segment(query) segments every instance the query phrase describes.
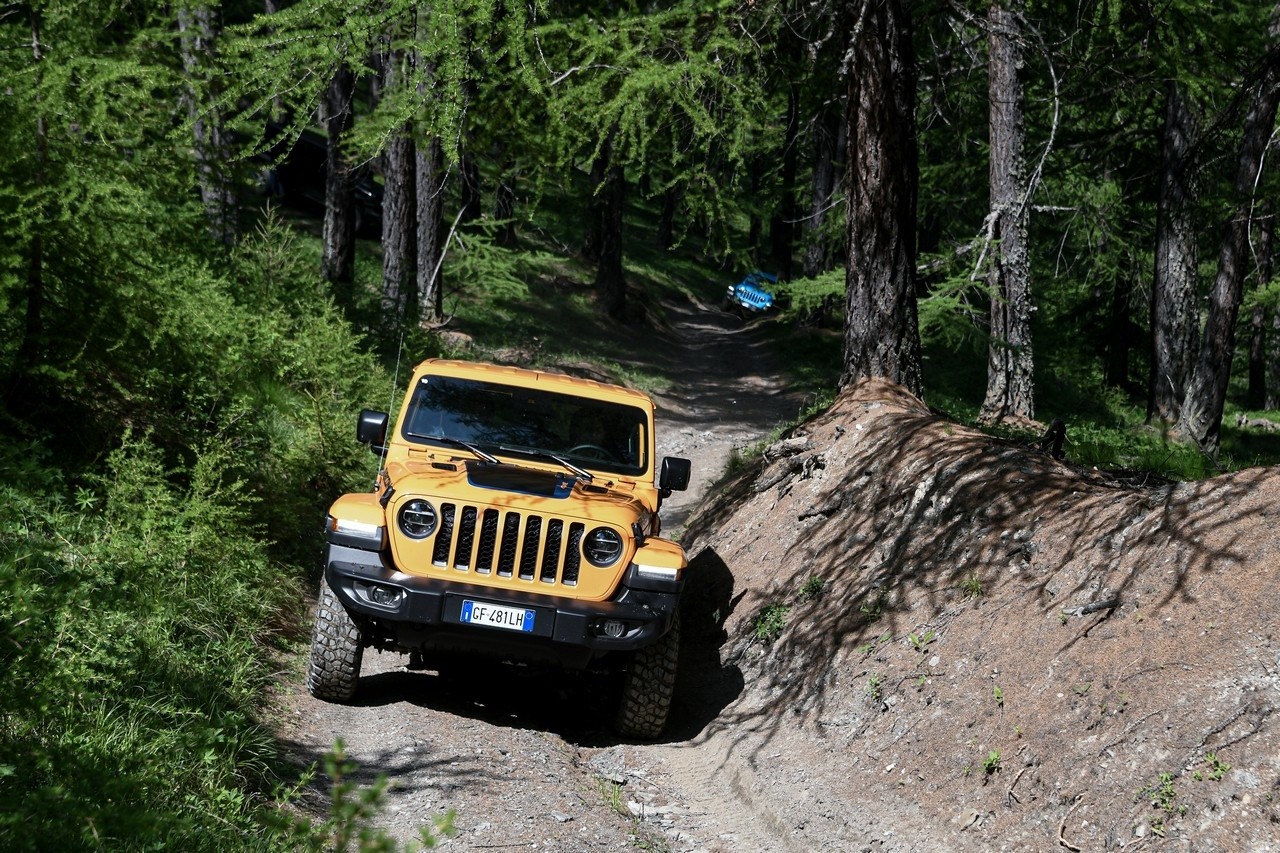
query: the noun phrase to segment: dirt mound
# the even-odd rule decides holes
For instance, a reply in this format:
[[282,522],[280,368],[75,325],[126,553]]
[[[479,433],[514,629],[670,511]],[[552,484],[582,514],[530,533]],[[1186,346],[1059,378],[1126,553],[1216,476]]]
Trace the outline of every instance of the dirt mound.
[[785,438],[693,519],[683,540],[693,558],[686,636],[692,638],[688,703],[706,703],[720,673],[735,673],[735,697],[699,737],[721,739],[753,772],[742,799],[765,804],[797,849],[1107,849],[1161,841],[1196,850],[1280,850],[1280,559],[1277,555],[1280,469],[1253,469],[1199,483],[1136,488],[948,422],[896,385],[868,381],[846,391],[831,409]]

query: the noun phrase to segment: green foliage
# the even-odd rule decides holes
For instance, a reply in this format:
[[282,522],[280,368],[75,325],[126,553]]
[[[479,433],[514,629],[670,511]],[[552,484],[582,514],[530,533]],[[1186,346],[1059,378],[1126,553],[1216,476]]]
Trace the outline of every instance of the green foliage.
[[989,255],[996,247],[988,245],[958,256],[924,257],[923,264],[936,270],[928,292],[918,303],[918,319],[920,336],[923,346],[937,345],[950,350],[973,349],[987,344],[987,337],[981,329],[991,302],[991,291],[985,280],[985,270],[974,270],[967,265],[984,251]]
[[1174,784],[1174,774],[1167,772],[1162,772],[1156,783],[1140,790],[1135,799],[1149,799],[1153,808],[1168,814],[1186,815],[1186,805],[1178,802],[1178,792]]
[[933,629],[929,629],[918,635],[912,632],[908,636],[908,640],[913,649],[918,652],[922,652],[933,642],[937,639],[937,634]]
[[775,641],[781,634],[785,627],[790,609],[787,605],[775,603],[766,606],[757,614],[752,623],[752,632],[757,639],[767,644]]
[[[372,785],[361,787],[352,777],[359,768],[346,754],[344,742],[339,738],[323,759],[325,771],[330,780],[329,813],[319,825],[304,817],[288,817],[282,813],[276,814],[270,822],[285,849],[321,852],[344,853],[352,849],[366,853],[377,851],[392,852],[401,849],[393,837],[384,829],[374,825],[374,821],[382,812],[389,783],[385,775],[379,775]],[[455,812],[450,810],[419,829],[419,841],[424,849],[433,849],[442,841],[456,834],[454,826]],[[301,783],[305,784],[314,774],[314,766]],[[417,849],[410,845],[406,850]]]
[[0,504],[0,600],[4,665],[0,670],[0,743],[7,771],[0,775],[0,835],[6,849],[67,849],[89,846],[151,846],[197,850],[226,850],[254,831],[252,788],[265,785],[276,752],[272,736],[259,721],[261,692],[275,670],[268,648],[298,592],[245,530],[252,526],[253,500],[226,468],[227,447],[210,444],[185,485],[176,485],[157,445],[145,439],[129,438],[111,457],[105,472],[77,491],[74,506],[62,478],[46,467],[51,459],[4,447],[3,467],[16,476]]
[[1204,762],[1208,767],[1207,777],[1213,781],[1221,781],[1232,766],[1219,759],[1221,758],[1215,753],[1211,752],[1204,755]]
[[804,603],[815,600],[821,597],[825,589],[825,581],[823,578],[814,576],[809,578],[801,587],[795,600],[799,603]]
[[[566,167],[595,160],[609,143],[611,160],[654,179],[649,192],[658,195],[674,188],[688,212],[720,231],[733,214],[726,206],[742,202],[741,190],[753,180],[749,167],[756,157],[771,157],[780,133],[768,101],[766,59],[772,32],[744,21],[751,8],[702,1],[657,8],[623,5],[582,15],[549,16],[536,30],[537,42],[553,74],[547,85],[546,122],[549,146],[557,162]],[[756,38],[740,38],[743,31],[752,31]],[[776,28],[781,22],[772,18],[767,26]]]
[[292,116],[312,116],[337,69],[345,66],[358,78],[372,76],[376,59],[397,51],[395,85],[384,90],[375,108],[359,122],[351,136],[355,155],[363,160],[382,150],[390,136],[411,125],[421,138],[437,137],[444,141],[447,159],[456,163],[473,68],[503,65],[507,84],[534,87],[538,81],[526,71],[537,66],[526,52],[535,45],[526,37],[531,15],[539,11],[537,6],[510,8],[498,4],[460,0],[433,4],[429,13],[407,0],[390,2],[321,3],[287,6],[270,15],[261,14],[228,28],[221,50],[221,61],[230,72],[222,99],[223,107],[236,109],[243,124],[258,124],[279,109]]
[[983,766],[984,772],[988,775],[994,774],[1000,770],[1002,757],[1000,750],[996,749],[992,749],[988,753],[983,762]]
[[886,602],[883,591],[879,590],[872,594],[867,595],[859,606],[859,610],[868,623],[873,623],[879,620],[883,615]]

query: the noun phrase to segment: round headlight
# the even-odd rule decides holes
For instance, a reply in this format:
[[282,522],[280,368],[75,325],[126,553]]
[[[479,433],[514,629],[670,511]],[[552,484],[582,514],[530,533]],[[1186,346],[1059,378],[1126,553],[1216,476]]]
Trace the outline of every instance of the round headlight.
[[420,499],[416,499],[406,502],[400,509],[398,515],[398,524],[401,531],[411,539],[422,539],[428,537],[435,531],[437,524],[437,514],[435,508],[427,501]]
[[592,565],[599,567],[606,567],[620,560],[623,548],[623,541],[617,532],[610,528],[604,527],[597,527],[590,531],[583,541],[583,554]]

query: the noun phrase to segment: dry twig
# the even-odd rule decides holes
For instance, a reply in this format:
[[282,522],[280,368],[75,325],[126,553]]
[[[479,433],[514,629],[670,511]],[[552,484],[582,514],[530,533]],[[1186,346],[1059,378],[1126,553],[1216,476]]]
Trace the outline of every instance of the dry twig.
[[1083,798],[1084,793],[1076,795],[1071,806],[1060,822],[1058,830],[1058,834],[1057,838],[1060,845],[1076,853],[1080,853],[1081,848],[1073,845],[1065,839],[1065,829],[1067,821],[1072,813]]

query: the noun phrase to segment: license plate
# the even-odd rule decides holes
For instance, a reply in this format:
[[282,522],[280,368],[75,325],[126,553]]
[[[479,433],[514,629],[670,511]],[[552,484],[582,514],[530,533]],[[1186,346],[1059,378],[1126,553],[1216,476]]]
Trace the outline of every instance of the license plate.
[[531,609],[518,608],[468,600],[463,600],[460,618],[462,623],[493,627],[529,633],[533,631],[536,612]]

